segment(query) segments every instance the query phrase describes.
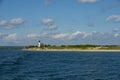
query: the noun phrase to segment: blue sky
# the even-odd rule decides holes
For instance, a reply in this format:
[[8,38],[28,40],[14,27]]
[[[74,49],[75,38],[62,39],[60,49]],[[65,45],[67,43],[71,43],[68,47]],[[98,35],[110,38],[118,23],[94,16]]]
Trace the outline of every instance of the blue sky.
[[32,45],[36,45],[38,40],[46,44],[58,45],[67,44],[90,44],[111,45],[120,45],[120,0],[0,0],[0,46],[11,46]]

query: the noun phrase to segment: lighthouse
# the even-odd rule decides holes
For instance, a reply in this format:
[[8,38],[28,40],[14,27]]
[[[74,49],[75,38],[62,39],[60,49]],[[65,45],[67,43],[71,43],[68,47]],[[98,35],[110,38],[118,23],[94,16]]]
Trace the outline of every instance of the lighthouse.
[[41,41],[38,41],[38,47],[41,47]]

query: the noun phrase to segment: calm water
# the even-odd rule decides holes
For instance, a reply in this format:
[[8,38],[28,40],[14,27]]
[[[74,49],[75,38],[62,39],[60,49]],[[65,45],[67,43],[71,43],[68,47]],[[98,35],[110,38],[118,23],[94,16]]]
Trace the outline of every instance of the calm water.
[[120,80],[120,52],[48,52],[46,51],[42,52],[29,51],[13,50],[9,50],[1,49],[0,52],[0,80]]

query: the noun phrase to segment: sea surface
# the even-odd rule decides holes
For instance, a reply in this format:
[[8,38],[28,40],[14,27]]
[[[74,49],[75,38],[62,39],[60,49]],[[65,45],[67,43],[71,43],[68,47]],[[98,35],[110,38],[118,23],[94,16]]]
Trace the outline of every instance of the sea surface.
[[67,51],[69,52],[63,51],[24,51],[17,48],[17,49],[0,48],[0,80],[120,80],[120,52],[85,52],[73,51],[75,52]]

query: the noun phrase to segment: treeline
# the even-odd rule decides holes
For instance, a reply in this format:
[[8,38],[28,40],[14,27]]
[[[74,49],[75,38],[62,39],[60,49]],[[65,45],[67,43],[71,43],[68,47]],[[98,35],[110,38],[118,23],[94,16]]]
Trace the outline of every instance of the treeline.
[[[95,48],[104,49],[120,49],[120,46],[116,45],[95,45],[91,44],[77,45],[58,45],[60,46],[56,45],[49,45],[41,44],[41,47],[39,48],[44,49],[91,49]],[[38,48],[38,46],[34,45],[29,45],[31,46],[27,46],[24,48]]]
[[[90,44],[80,45],[51,45],[47,44],[49,45],[43,44],[41,44],[41,47],[96,47],[101,45],[94,45]],[[28,45],[30,46],[25,46],[28,47],[39,47],[36,45]]]

